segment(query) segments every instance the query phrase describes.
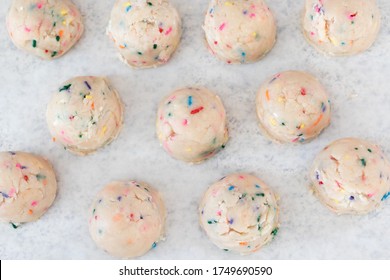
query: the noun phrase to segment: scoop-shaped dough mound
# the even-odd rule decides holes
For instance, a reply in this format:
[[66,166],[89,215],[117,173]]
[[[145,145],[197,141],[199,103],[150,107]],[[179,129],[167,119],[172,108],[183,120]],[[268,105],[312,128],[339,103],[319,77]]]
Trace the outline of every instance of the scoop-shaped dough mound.
[[330,144],[321,151],[315,159],[311,171],[312,189],[321,202],[334,212],[338,214],[364,214],[374,210],[380,205],[381,201],[386,199],[390,194],[390,165],[384,154],[378,146],[363,140],[352,138],[344,138],[336,141]]
[[7,26],[9,34],[13,42],[17,47],[37,56],[48,60],[57,58],[63,55],[72,48],[72,47],[79,39],[83,33],[84,29],[80,13],[75,5],[69,0],[13,0],[7,18]]
[[180,17],[176,9],[172,6],[168,0],[135,0],[131,1],[125,0],[117,0],[112,11],[110,20],[107,32],[115,44],[123,61],[130,66],[137,68],[146,68],[159,66],[167,63],[170,58],[178,46],[180,42],[182,32],[181,21]]
[[226,251],[233,251],[242,254],[249,254],[258,250],[271,241],[278,231],[278,214],[279,212],[275,195],[260,179],[248,174],[233,174],[223,178],[211,186],[204,195],[199,207],[199,212],[200,224],[212,242],[220,248]]
[[144,183],[132,182],[113,182],[107,185],[96,197],[90,208],[89,230],[92,238],[98,246],[106,251],[113,256],[121,258],[133,258],[143,255],[156,246],[159,241],[163,239],[166,214],[165,206],[158,192],[151,187]]
[[211,157],[219,151],[224,148],[228,140],[228,133],[225,109],[219,97],[205,88],[190,87],[177,90],[162,100],[158,109],[156,128],[158,137],[163,147],[172,157],[186,162],[197,163],[201,162]]
[[211,0],[206,14],[203,28],[205,32],[206,41],[211,52],[220,59],[230,64],[245,63],[257,62],[271,50],[276,40],[276,24],[272,13],[266,4],[263,0],[233,0],[229,1],[221,0]]
[[330,124],[331,110],[330,103],[326,91],[316,78],[304,72],[294,71],[287,71],[275,75],[269,79],[262,85],[257,94],[256,103],[257,113],[261,129],[272,139],[281,142],[302,143],[317,136]]
[[57,186],[56,177],[53,169],[50,163],[41,157],[33,154],[22,152],[0,152],[0,222],[9,222],[15,224],[30,222],[38,220],[47,210],[52,204],[56,196]]
[[381,18],[380,13],[375,0],[306,0],[305,9],[303,19],[303,32],[310,44],[320,51],[330,55],[353,55],[367,50],[374,42],[378,34],[380,28]]
[[73,153],[80,155],[85,155],[94,152],[98,149],[112,142],[117,136],[121,129],[123,121],[123,106],[120,97],[116,91],[112,89],[105,78],[88,76],[89,77],[77,77],[69,80],[62,84],[52,98],[48,105],[46,114],[48,126],[54,141],[61,143],[64,147]]

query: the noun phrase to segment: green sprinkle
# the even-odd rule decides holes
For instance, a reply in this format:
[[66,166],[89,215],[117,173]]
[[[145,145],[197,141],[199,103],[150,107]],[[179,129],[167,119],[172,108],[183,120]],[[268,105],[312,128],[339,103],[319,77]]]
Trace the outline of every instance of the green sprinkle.
[[365,168],[366,165],[366,161],[363,157],[361,160],[360,158],[361,163]]
[[171,117],[172,115],[172,113],[168,113],[168,117]]
[[285,126],[285,123],[283,122],[280,124],[283,126]]
[[355,150],[358,150],[357,146],[356,148],[355,146]]
[[54,22],[53,25],[53,27],[56,27],[56,22]]
[[261,227],[262,226],[258,225],[257,230],[260,231],[261,231]]
[[150,6],[152,6],[154,5],[150,2],[148,2],[146,3]]
[[93,214],[95,214],[96,210],[97,209],[93,209],[92,215]]
[[45,179],[46,179],[46,176],[42,174],[37,174],[36,177],[38,181]]
[[241,196],[241,198],[245,198],[247,195],[247,193],[243,193]]
[[54,51],[51,56],[52,57],[54,57],[58,54],[56,53],[58,52]]
[[83,136],[83,134],[81,133],[79,133],[79,138],[82,138]]
[[214,224],[218,223],[215,219],[213,220],[208,220],[208,224]]
[[279,229],[277,228],[276,228],[271,232],[271,236],[272,235],[275,237],[277,234]]
[[266,195],[263,193],[256,193],[256,196],[260,197],[258,196],[264,197]]
[[372,153],[372,150],[371,149],[367,149],[368,151],[368,152]]
[[62,91],[68,90],[72,85],[73,84],[70,84],[66,85],[59,89],[60,93]]
[[137,55],[142,55],[144,53],[140,52],[136,52],[139,54]]
[[36,40],[32,40],[32,47],[35,48],[37,47],[37,41]]
[[157,44],[154,44],[153,47],[153,49],[157,49]]
[[229,251],[229,249],[222,249],[225,251]]
[[19,228],[18,227],[17,225],[11,222],[10,221],[11,226],[15,229]]
[[221,148],[223,149],[227,146],[224,145],[222,145]]
[[60,41],[60,35],[59,37],[57,34],[56,39],[57,42]]
[[257,218],[257,222],[260,222],[261,216],[260,214]]

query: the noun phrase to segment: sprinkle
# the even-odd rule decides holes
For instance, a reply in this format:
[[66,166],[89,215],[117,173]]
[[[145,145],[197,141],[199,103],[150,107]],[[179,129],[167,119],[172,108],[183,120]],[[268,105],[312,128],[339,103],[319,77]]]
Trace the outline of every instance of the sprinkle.
[[188,98],[188,106],[191,106],[193,103],[193,98],[194,97],[190,96]]
[[9,195],[5,193],[1,192],[0,193],[4,198],[9,198]]
[[186,119],[184,119],[182,123],[184,127],[185,126],[188,124],[188,120]]
[[53,51],[51,57],[55,57],[58,53],[55,51]]
[[157,244],[155,241],[152,245],[152,249],[156,248]]
[[61,15],[65,16],[66,15],[68,14],[68,11],[64,9],[62,10],[61,11]]
[[36,40],[32,40],[32,47],[35,48],[37,47],[37,41]]
[[138,51],[137,54],[139,55],[143,55],[141,54],[143,53]]
[[29,215],[32,215],[33,214],[33,210],[29,209],[28,212]]
[[26,175],[24,175],[23,178],[27,183],[29,179],[30,178]]
[[58,35],[57,34],[56,39],[57,42],[60,41],[61,37]]
[[11,222],[10,221],[11,226],[15,229],[19,228],[18,227],[17,225]]
[[319,123],[322,119],[323,118],[323,114],[321,114],[312,126],[313,127],[319,124]]
[[278,232],[278,230],[280,229],[276,228],[271,232],[271,235],[276,236]]
[[263,193],[256,193],[256,196],[260,197],[264,197],[266,195]]
[[34,207],[39,203],[37,201],[33,201],[31,204],[32,207]]
[[245,246],[248,245],[248,242],[246,242],[242,241],[244,242],[239,242],[240,247],[241,246]]
[[85,84],[90,91],[91,89],[91,87],[89,83],[87,82],[89,81],[84,81]]
[[366,161],[363,157],[361,160],[360,158],[361,163],[365,168],[366,165]]
[[349,199],[349,200],[353,201],[355,199],[354,196],[350,196]]
[[23,166],[19,163],[17,163],[16,166],[16,168],[20,169],[24,170],[22,169],[27,169],[27,167],[25,166]]
[[261,216],[260,214],[257,218],[257,222],[260,222]]
[[229,249],[222,249],[225,251],[229,251]]
[[107,130],[107,126],[104,126],[102,129],[102,134],[104,135],[105,134]]
[[40,181],[47,178],[46,177],[46,176],[42,174],[37,174],[36,177],[37,180]]
[[221,31],[225,28],[226,24],[227,23],[222,23],[219,28],[220,32]]
[[255,187],[258,188],[262,188],[260,186],[256,184]]
[[371,149],[367,149],[368,152],[372,153],[372,150]]
[[324,184],[323,181],[319,181],[319,185],[323,185]]
[[69,84],[67,85],[66,85],[59,89],[59,92],[67,90],[69,90],[69,89],[72,85],[73,84]]
[[153,47],[153,49],[157,49],[158,45],[156,44],[154,44]]
[[150,2],[148,2],[146,3],[150,6],[152,6],[154,5]]
[[390,196],[390,192],[386,193],[382,198],[381,201],[387,200],[386,199]]
[[347,17],[351,20],[357,16],[358,12],[353,13],[355,14],[351,14]]
[[165,32],[165,35],[169,35],[172,31],[172,27],[168,27],[170,28]]
[[214,219],[212,220],[208,220],[207,223],[210,224],[214,224],[219,223]]
[[231,191],[236,187],[233,186],[229,186],[228,190]]
[[191,111],[191,114],[196,114],[203,110],[204,108],[205,107],[200,107]]
[[271,101],[270,100],[269,90],[266,90],[266,95],[265,93],[267,101]]
[[256,14],[252,13],[250,14],[250,18],[252,18],[256,17]]
[[161,33],[165,30],[163,28],[159,27],[159,32]]
[[233,224],[234,220],[232,217],[229,221],[228,219],[228,223],[230,224]]
[[83,136],[84,135],[80,132],[78,136],[80,137],[78,138],[82,138]]
[[123,200],[122,199],[122,196],[118,196],[117,199],[119,201]]
[[326,110],[326,106],[322,101],[321,106],[322,113],[323,112],[327,111]]
[[305,88],[301,88],[301,95],[304,96],[306,95],[306,89]]

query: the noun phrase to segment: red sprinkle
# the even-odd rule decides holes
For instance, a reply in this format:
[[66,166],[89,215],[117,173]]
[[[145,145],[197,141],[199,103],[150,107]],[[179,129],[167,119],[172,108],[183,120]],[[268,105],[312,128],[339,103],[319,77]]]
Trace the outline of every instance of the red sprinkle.
[[200,107],[191,111],[191,114],[196,114],[203,110],[204,108],[205,107]]
[[306,94],[306,89],[305,88],[301,88],[301,95],[305,96]]
[[28,182],[29,178],[27,175],[24,175],[23,177],[26,182]]
[[321,181],[319,181],[319,184],[321,185],[325,184]]
[[163,28],[159,27],[159,32],[161,33],[165,30]]

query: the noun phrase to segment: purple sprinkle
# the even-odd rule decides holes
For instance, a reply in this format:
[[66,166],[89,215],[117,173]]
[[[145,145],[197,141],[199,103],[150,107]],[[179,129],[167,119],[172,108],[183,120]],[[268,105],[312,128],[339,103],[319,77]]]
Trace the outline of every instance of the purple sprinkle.
[[233,224],[234,220],[232,217],[228,222],[230,223],[228,224]]
[[9,195],[5,193],[1,192],[0,192],[4,198],[9,198]]
[[12,152],[8,152],[12,155],[16,155],[16,153],[11,151]]
[[91,89],[91,87],[87,81],[84,81],[85,84],[90,91]]
[[119,201],[123,200],[122,199],[122,196],[118,196],[117,199]]
[[351,201],[355,199],[354,196],[350,196],[350,198],[349,198]]

